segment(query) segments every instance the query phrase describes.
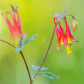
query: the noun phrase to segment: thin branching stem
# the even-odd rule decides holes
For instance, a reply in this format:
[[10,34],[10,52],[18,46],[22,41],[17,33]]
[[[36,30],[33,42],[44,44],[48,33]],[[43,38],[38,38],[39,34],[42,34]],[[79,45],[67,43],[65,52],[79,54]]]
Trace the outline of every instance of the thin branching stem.
[[54,28],[53,32],[50,43],[48,47],[47,51],[44,57],[40,66],[38,70],[33,77],[33,81],[34,79],[34,77],[35,79],[42,66],[46,58],[50,48],[54,35],[55,31],[58,21],[57,22]]
[[15,48],[16,48],[14,45],[8,42],[1,39],[0,40],[0,41],[4,42],[10,45]]
[[32,81],[29,69],[26,61],[22,52],[21,50],[20,53],[23,59],[26,66],[26,70],[27,69],[30,80],[30,84],[32,84]]
[[[29,69],[27,63],[23,54],[21,50],[20,53],[23,59],[26,66],[27,71],[30,79],[30,84],[32,84],[32,81]],[[4,42],[15,48],[16,48],[14,45],[8,42],[1,39],[0,40],[0,41]]]

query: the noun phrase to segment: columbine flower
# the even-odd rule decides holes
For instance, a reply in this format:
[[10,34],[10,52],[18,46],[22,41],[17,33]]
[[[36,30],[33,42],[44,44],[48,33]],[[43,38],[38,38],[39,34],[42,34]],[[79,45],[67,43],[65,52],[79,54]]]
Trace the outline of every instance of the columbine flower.
[[[22,39],[24,37],[23,33],[22,33],[20,21],[19,15],[17,11],[17,9],[15,9],[11,4],[12,12],[14,13],[8,12],[6,12],[6,17],[2,12],[2,14],[5,19],[10,31],[11,35],[14,39],[17,39],[18,35],[20,35]],[[13,20],[13,25],[10,21],[8,15],[10,15],[11,16]],[[16,19],[16,17],[17,17],[17,18]]]
[[60,45],[64,45],[64,41],[63,43],[64,37],[64,31],[60,24],[60,22],[58,22],[59,26],[59,30],[56,26],[56,33],[58,38],[57,41],[57,50],[59,50],[60,46]]
[[[68,47],[71,46],[72,42],[74,41],[79,43],[79,41],[76,41],[74,37],[72,36],[67,22],[66,17],[64,17],[65,22],[66,26],[66,29],[65,34],[63,28],[61,26],[60,21],[58,22],[59,26],[59,30],[56,26],[56,29],[57,39],[58,37],[57,42],[57,50],[59,50],[60,46],[60,45],[64,45],[66,48],[67,54],[69,54],[73,51],[70,50],[72,49]],[[58,18],[54,18],[54,22],[56,25],[56,19]]]

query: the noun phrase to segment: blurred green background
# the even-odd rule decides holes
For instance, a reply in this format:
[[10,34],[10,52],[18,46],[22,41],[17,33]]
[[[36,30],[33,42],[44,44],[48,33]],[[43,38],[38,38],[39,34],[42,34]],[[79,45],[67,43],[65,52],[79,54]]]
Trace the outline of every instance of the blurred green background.
[[[10,42],[10,33],[7,25],[1,13],[5,13],[7,11],[11,11],[10,5],[11,3],[14,7],[18,6],[19,7],[18,12],[20,16],[21,24],[22,29],[24,34],[27,34],[27,38],[26,39],[33,35],[37,33],[39,34],[34,40],[30,42],[24,47],[23,52],[24,55],[30,70],[30,73],[33,75],[35,72],[32,67],[32,65],[40,66],[41,63],[49,45],[52,34],[54,27],[54,23],[53,19],[54,17],[53,12],[55,12],[59,13],[65,8],[67,8],[66,14],[71,14],[77,17],[78,22],[78,26],[76,31],[74,33],[72,32],[73,35],[75,39],[81,41],[81,43],[72,42],[72,54],[68,55],[67,54],[65,51],[65,50],[64,46],[61,46],[59,51],[57,51],[57,38],[55,33],[54,38],[49,52],[47,58],[42,66],[50,69],[47,71],[59,76],[60,76],[60,79],[55,79],[53,80],[49,78],[42,76],[43,77],[38,76],[34,81],[33,84],[84,84],[84,42],[84,9],[83,11],[84,5],[84,0],[0,0],[0,39],[6,40],[6,41]],[[1,42],[0,43],[0,83],[3,84],[29,84],[29,79],[25,65],[20,53],[16,53],[14,50],[14,48],[5,43]],[[67,17],[67,20],[70,27],[71,28],[73,20],[71,17]]]

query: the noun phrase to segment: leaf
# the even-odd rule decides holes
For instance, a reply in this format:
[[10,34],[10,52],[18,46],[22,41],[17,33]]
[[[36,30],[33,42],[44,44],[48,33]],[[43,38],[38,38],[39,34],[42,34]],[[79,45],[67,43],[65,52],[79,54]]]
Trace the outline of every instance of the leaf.
[[58,20],[58,21],[62,20],[64,18],[66,11],[66,9],[64,9],[64,11],[63,9],[59,15]]
[[16,53],[17,52],[22,51],[22,49],[25,47],[23,46],[29,42],[29,41],[35,39],[33,38],[39,34],[36,34],[34,35],[24,42],[23,43],[24,39],[28,36],[25,34],[24,33],[24,38],[20,38],[19,41],[19,45],[18,43],[19,48],[15,48]]
[[27,36],[28,35],[24,34],[24,38],[21,38],[20,36],[18,47],[19,45],[19,48],[15,48],[16,53],[17,52],[22,51],[22,50],[24,47],[23,40],[24,42],[24,40]]
[[29,41],[34,40],[34,38],[39,34],[36,34],[32,36],[24,42],[24,45],[28,43]]
[[56,19],[58,17],[59,15],[59,14],[55,12],[53,12]]
[[17,52],[22,51],[22,50],[24,46],[19,47],[21,48],[15,48],[16,53]]
[[22,38],[20,37],[18,46],[20,47],[24,45],[23,43],[24,39],[28,36],[25,34],[24,33],[24,38]]
[[56,78],[54,79],[59,79],[60,77],[49,72],[42,72],[37,75],[43,75],[48,77],[52,79]]
[[[38,71],[39,67],[38,67],[34,65],[32,65],[33,69],[36,71]],[[41,67],[40,71],[41,70],[46,70],[50,68]]]

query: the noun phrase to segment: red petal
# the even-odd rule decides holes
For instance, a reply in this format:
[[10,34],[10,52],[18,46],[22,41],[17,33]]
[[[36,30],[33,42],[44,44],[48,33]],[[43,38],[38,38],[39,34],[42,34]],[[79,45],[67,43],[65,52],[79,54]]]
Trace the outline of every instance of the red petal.
[[59,32],[58,28],[56,28],[56,32],[58,39],[60,36],[60,30]]
[[17,34],[15,29],[11,23],[8,17],[8,13],[6,13],[7,18],[5,18],[6,21],[9,28],[10,32],[14,39],[17,39]]
[[56,26],[56,22],[54,17],[54,23]]
[[[19,15],[17,11],[14,11],[14,15],[13,16],[10,12],[8,13],[12,16],[14,24],[14,27],[18,35],[19,34],[23,39],[24,36],[21,30],[21,27]],[[16,21],[15,12],[17,15],[17,19]]]
[[64,46],[67,47],[68,43],[67,37],[65,35],[64,40]]
[[76,41],[74,42],[81,43],[80,41]]
[[58,37],[57,44],[57,50],[59,50],[60,46],[61,39],[59,38]]
[[19,16],[18,12],[16,12],[17,16],[17,28],[19,33],[22,38],[24,38],[24,36],[21,29],[21,25]]
[[66,25],[67,25],[67,22],[66,17],[64,17]]

